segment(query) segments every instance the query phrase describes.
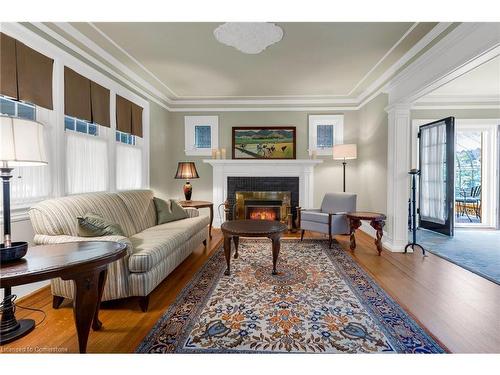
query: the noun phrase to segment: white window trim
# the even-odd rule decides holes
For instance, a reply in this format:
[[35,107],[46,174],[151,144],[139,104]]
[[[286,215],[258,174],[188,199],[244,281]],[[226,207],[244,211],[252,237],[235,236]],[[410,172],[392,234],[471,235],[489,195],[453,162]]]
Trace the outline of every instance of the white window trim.
[[[218,149],[219,145],[218,134],[218,124],[219,120],[218,116],[184,116],[185,130],[185,154],[188,156],[210,156],[212,152],[212,149]],[[210,126],[211,130],[211,148],[196,148],[195,141],[195,127],[199,125]]]
[[[52,193],[48,198],[53,198],[67,195],[65,172],[66,167],[65,158],[66,141],[64,123],[64,66],[68,67],[91,80],[110,90],[110,131],[108,131],[109,189],[112,192],[116,191],[116,153],[115,149],[116,111],[116,98],[117,94],[142,107],[143,136],[141,146],[143,154],[142,164],[143,162],[142,174],[143,188],[149,188],[150,180],[149,171],[150,137],[150,113],[149,102],[120,84],[40,36],[17,23],[3,23],[2,32],[18,40],[33,49],[49,57],[54,59],[53,78],[53,110],[47,110],[50,123],[49,130],[50,134],[49,141],[46,147],[49,153]],[[16,207],[12,218],[17,221],[27,219],[27,208],[37,202],[33,202],[25,207]],[[38,106],[35,106],[37,113],[38,119]]]
[[318,125],[334,125],[334,137],[333,144],[342,144],[343,142],[344,114],[333,114],[331,115],[309,115],[308,118],[309,145],[308,150],[309,155],[312,155],[313,150],[316,150],[317,155],[328,156],[332,156],[332,148],[317,148],[317,129]]

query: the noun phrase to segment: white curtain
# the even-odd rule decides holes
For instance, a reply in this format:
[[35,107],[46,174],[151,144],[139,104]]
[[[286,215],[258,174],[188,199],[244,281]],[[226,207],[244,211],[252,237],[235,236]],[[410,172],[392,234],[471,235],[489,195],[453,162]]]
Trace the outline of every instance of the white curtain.
[[108,190],[108,156],[107,141],[102,138],[68,131],[66,134],[66,183],[68,194],[75,194],[87,192],[91,192],[104,191]]
[[11,193],[11,201],[12,207],[23,206],[26,204],[38,201],[48,197],[50,193],[50,188],[51,184],[50,177],[49,165],[44,165],[40,166],[20,167],[15,167],[12,173],[13,177],[10,181]]
[[444,224],[447,217],[446,196],[446,126],[444,122],[431,127],[421,129],[420,134],[422,144],[421,151],[421,191],[420,214],[423,220]]
[[116,155],[117,159],[116,168],[116,182],[118,190],[138,189],[142,187],[142,149],[139,147],[118,143],[117,144]]

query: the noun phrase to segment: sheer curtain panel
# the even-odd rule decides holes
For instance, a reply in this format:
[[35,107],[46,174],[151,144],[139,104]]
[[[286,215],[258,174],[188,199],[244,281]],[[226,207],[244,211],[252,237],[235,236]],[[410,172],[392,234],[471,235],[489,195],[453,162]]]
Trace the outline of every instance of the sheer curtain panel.
[[66,132],[66,185],[68,194],[75,194],[89,192],[106,191],[108,188],[108,158],[107,141],[103,138],[70,132]]
[[422,219],[442,224],[445,222],[447,215],[446,206],[446,125],[444,122],[431,127],[421,130],[422,153],[420,154],[422,171],[421,178],[421,191],[420,214]]
[[138,189],[142,187],[142,149],[139,147],[117,143],[117,152],[116,177],[117,189],[119,190]]

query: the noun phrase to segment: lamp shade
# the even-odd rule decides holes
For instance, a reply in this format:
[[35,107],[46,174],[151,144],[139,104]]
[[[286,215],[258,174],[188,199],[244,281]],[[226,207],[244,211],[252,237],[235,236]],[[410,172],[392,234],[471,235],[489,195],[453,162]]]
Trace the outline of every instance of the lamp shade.
[[333,146],[333,159],[337,160],[341,160],[356,159],[357,157],[357,145],[355,144],[339,144]]
[[0,164],[8,167],[23,166],[30,166],[47,164],[47,159],[44,138],[44,125],[35,121],[5,116],[0,116]]
[[177,172],[175,176],[176,179],[192,179],[199,178],[194,162],[179,162]]

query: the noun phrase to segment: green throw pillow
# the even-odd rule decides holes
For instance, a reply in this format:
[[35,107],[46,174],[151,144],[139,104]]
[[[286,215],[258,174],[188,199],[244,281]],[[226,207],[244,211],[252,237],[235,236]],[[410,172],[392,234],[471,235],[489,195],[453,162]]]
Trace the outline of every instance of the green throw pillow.
[[124,236],[124,233],[122,229],[119,224],[108,221],[110,220],[105,219],[100,216],[93,214],[88,213],[82,217],[77,217],[78,223],[78,235],[82,237],[97,237],[111,235],[117,235]]
[[157,225],[187,218],[188,216],[186,211],[175,201],[170,199],[166,201],[159,198],[154,197],[154,202],[156,210],[157,221]]

